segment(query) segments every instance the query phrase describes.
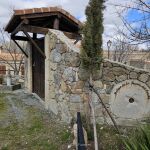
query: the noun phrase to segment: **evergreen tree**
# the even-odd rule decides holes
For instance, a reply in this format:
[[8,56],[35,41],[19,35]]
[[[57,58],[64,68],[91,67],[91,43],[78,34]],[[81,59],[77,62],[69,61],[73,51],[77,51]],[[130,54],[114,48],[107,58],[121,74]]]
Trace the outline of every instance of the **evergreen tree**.
[[103,52],[102,47],[102,36],[104,28],[103,27],[103,14],[104,4],[104,0],[90,0],[89,3],[89,4],[86,9],[86,14],[87,20],[85,25],[83,29],[83,33],[84,37],[83,37],[81,54],[82,62],[83,67],[85,67],[89,69],[93,69],[99,67],[100,63],[102,59]]

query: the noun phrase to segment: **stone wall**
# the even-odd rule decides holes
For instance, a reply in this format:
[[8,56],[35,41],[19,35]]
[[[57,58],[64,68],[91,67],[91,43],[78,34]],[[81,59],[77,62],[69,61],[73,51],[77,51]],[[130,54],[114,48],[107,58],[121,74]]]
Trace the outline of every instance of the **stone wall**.
[[130,63],[129,61],[130,66],[131,66],[142,69],[146,68],[146,62],[143,60],[139,60],[141,59],[137,60],[130,60]]
[[[62,32],[54,30],[50,30],[45,39],[45,55],[46,53],[45,67],[46,73],[45,78],[45,104],[46,108],[51,110],[60,117],[60,119],[69,123],[76,115],[76,112],[79,111],[85,114],[89,113],[90,109],[89,104],[89,100],[91,94],[92,99],[95,110],[96,117],[98,122],[107,122],[111,123],[109,118],[107,114],[99,102],[97,97],[94,93],[90,93],[87,85],[87,80],[89,77],[89,72],[81,68],[80,64],[79,51],[80,51]],[[148,117],[150,108],[149,106],[150,90],[150,73],[143,70],[138,69],[119,63],[107,60],[104,60],[101,65],[100,70],[93,72],[93,83],[95,87],[99,92],[103,100],[112,114],[114,116],[118,123],[123,124],[126,122],[134,122],[138,119],[144,119]]]
[[[107,60],[104,60],[104,61],[101,68],[102,72],[102,75],[99,81],[102,85],[103,87],[102,89],[98,89],[104,101],[108,107],[110,111],[115,118],[119,124],[123,124],[134,123],[138,120],[146,120],[149,116],[150,105],[149,101],[150,97],[150,73],[144,70],[141,70],[130,66],[115,62]],[[102,115],[102,117],[98,116],[98,117],[100,121],[105,121],[107,118],[107,121],[111,123],[106,113],[105,112],[103,113],[107,116]],[[95,110],[99,113],[100,115],[101,111],[99,108]],[[97,97],[95,95],[95,101],[97,101]]]

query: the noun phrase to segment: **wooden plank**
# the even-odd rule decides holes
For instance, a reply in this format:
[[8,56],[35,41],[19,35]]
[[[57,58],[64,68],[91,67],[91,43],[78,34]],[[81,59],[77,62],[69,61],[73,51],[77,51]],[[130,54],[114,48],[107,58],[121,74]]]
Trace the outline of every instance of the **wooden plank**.
[[16,42],[13,38],[14,43],[18,46],[25,56],[28,58],[28,55],[27,54],[17,42],[17,40]]
[[40,34],[44,34],[44,35],[48,33],[48,28],[37,27],[35,26],[27,25],[23,25],[21,28],[22,31],[34,33]]
[[22,16],[21,15],[21,19],[26,19],[39,18],[47,17],[52,16],[58,15],[57,11],[56,13],[49,12],[51,13],[46,13],[34,14],[30,14]]
[[23,31],[23,32],[31,42],[36,48],[43,57],[46,58],[46,57],[44,53],[36,43],[30,36],[26,31]]
[[11,36],[11,39],[14,40],[26,41],[30,41],[29,40],[27,37],[21,36]]
[[22,16],[21,15],[21,19],[27,19],[40,18],[52,16],[59,16],[64,18],[62,19],[64,19],[71,23],[71,24],[75,24],[73,25],[75,26],[79,28],[79,27],[78,23],[73,20],[70,18],[68,18],[68,16],[60,12],[48,12],[50,13],[46,13],[34,14],[30,14]]
[[20,31],[23,24],[28,24],[29,22],[29,20],[28,19],[24,19],[14,30],[15,31],[11,32],[11,36],[13,36],[19,32]]

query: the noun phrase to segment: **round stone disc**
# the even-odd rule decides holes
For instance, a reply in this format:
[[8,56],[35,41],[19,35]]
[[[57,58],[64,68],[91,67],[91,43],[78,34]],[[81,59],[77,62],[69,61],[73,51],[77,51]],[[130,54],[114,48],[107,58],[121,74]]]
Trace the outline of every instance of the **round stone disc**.
[[111,93],[111,97],[110,104],[111,110],[113,114],[120,118],[135,119],[142,118],[147,111],[147,106],[149,102],[149,98],[148,100],[150,94],[149,92],[149,88],[143,83],[136,80],[127,80],[116,85],[112,91]]

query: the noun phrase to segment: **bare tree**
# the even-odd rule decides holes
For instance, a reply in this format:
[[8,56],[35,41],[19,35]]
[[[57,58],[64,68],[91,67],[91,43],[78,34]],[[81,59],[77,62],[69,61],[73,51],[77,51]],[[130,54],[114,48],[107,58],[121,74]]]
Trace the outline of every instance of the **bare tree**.
[[118,61],[119,62],[124,63],[126,64],[129,60],[132,53],[138,50],[138,46],[136,45],[134,45],[130,44],[127,38],[121,34],[118,33],[116,37],[114,37],[114,40],[112,44],[113,51],[112,52],[112,58],[114,61]]
[[[0,60],[4,62],[2,63],[8,64],[13,71],[14,69],[14,75],[18,75],[21,69],[21,67],[23,64],[24,59],[24,55],[21,53],[20,52],[15,44],[11,39],[8,34],[5,33],[3,29],[0,29],[1,39],[0,37],[1,49],[3,49],[3,51],[5,51],[9,57],[9,59],[10,57],[12,61],[9,60],[6,56],[0,55]],[[28,45],[24,42],[21,43],[23,49],[25,49],[26,51],[27,46]]]
[[[150,15],[150,2],[146,0],[131,0],[128,5],[124,5],[110,4],[117,7],[121,7],[123,11],[117,11],[118,14],[120,18],[121,18],[124,25],[129,32],[122,32],[122,35],[126,36],[130,41],[130,43],[135,44],[139,44],[148,43],[149,45],[150,39],[150,27],[149,23]],[[133,19],[128,19],[128,16],[132,14],[132,12],[137,14],[138,16],[131,18]],[[126,11],[128,15],[126,15],[123,14],[125,14],[124,12]]]

